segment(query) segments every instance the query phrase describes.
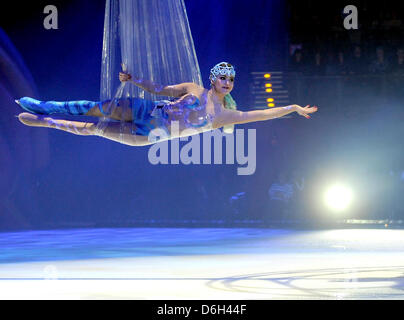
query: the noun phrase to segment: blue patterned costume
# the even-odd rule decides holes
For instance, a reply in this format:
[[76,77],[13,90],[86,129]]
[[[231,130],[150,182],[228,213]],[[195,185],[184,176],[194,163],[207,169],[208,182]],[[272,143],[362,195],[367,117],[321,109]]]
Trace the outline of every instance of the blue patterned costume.
[[[164,129],[168,133],[167,128],[169,113],[176,115],[184,119],[187,127],[199,128],[205,126],[208,122],[207,117],[201,117],[200,121],[194,122],[188,119],[191,111],[204,111],[206,106],[201,106],[199,99],[196,96],[190,95],[194,102],[188,104],[184,101],[179,104],[167,100],[157,101],[153,101],[140,98],[127,98],[130,102],[133,118],[132,122],[136,125],[136,130],[132,133],[137,135],[148,136],[153,129],[160,128]],[[84,100],[59,102],[55,101],[41,101],[28,97],[24,97],[16,101],[22,108],[30,112],[38,114],[46,114],[61,113],[75,115],[84,115],[94,106],[98,105],[101,112],[107,117],[110,115],[102,109],[102,105],[112,101],[97,102]],[[126,99],[119,99],[115,102],[118,107],[121,102]]]

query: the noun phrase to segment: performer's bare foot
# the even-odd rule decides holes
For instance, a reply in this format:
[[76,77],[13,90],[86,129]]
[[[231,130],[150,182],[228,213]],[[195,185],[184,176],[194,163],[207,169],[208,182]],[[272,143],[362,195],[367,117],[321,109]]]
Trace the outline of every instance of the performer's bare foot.
[[48,126],[46,121],[44,120],[44,116],[29,113],[23,112],[25,113],[20,113],[18,116],[19,121],[24,124],[29,126],[46,127]]
[[24,124],[29,126],[55,128],[56,129],[79,135],[91,135],[95,134],[96,128],[96,123],[92,122],[73,121],[60,119],[55,119],[48,116],[34,114],[28,113],[22,113],[18,115],[18,119]]

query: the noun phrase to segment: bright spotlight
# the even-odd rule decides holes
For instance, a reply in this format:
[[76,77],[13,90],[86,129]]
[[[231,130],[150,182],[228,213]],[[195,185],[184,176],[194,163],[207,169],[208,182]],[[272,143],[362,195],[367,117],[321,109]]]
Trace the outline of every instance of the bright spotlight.
[[325,202],[328,207],[335,211],[342,211],[349,207],[350,204],[352,200],[352,193],[351,189],[345,186],[341,185],[334,185],[327,190],[325,194]]

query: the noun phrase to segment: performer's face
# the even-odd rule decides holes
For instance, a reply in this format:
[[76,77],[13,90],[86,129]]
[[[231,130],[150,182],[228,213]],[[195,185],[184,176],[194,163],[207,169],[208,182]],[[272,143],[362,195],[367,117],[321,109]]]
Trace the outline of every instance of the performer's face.
[[234,82],[234,77],[232,76],[222,75],[218,75],[216,79],[212,84],[217,92],[219,92],[223,94],[228,94],[233,90]]

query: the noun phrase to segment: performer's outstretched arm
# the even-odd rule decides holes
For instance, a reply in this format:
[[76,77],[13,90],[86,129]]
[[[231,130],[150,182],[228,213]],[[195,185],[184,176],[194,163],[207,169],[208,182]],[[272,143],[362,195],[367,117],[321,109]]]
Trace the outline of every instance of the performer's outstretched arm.
[[215,121],[219,127],[226,125],[236,124],[240,124],[259,121],[263,121],[282,117],[293,112],[296,112],[301,115],[307,118],[310,118],[309,114],[317,111],[318,109],[316,106],[312,107],[309,106],[303,107],[296,105],[292,105],[288,106],[261,110],[256,110],[244,112],[236,110],[230,110],[226,109],[222,111],[220,115],[215,119]]

